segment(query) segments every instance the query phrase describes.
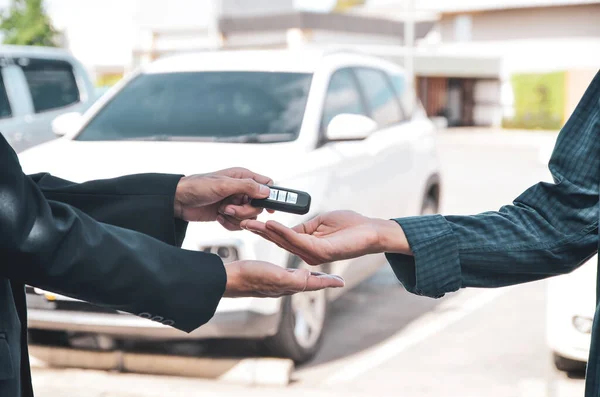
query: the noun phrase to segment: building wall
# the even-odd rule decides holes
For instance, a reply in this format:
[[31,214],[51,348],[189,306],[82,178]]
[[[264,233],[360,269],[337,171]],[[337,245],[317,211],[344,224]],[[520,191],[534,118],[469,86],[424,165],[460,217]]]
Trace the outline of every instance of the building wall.
[[543,38],[596,37],[600,37],[600,4],[546,7],[489,11],[459,14],[443,14],[440,20],[439,25],[441,36],[444,42],[486,41]]
[[294,10],[294,0],[221,0],[221,15],[236,17],[248,17],[258,15],[265,15],[289,12]]
[[571,115],[592,80],[598,71],[595,69],[585,69],[583,70],[568,70],[566,76],[565,99],[565,120]]
[[367,34],[361,34],[331,31],[321,30],[304,30],[293,28],[285,30],[276,31],[241,33],[231,34],[226,36],[224,42],[224,48],[274,48],[295,47],[307,44],[326,45],[400,45],[401,39],[390,36]]

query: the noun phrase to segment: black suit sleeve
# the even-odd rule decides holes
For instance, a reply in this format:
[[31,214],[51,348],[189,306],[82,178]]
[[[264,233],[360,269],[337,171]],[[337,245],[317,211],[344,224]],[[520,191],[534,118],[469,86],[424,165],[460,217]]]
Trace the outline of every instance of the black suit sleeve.
[[4,139],[0,136],[0,276],[76,298],[134,314],[162,318],[178,329],[190,332],[208,321],[213,315],[217,305],[225,290],[226,274],[222,262],[217,256],[179,249],[137,232],[98,222],[84,213],[64,203],[46,199],[32,179],[23,174],[15,153]]
[[174,200],[176,187],[182,175],[150,174],[140,174],[105,180],[97,180],[78,184],[55,177],[49,174],[44,173],[30,176],[47,199],[64,203],[74,207],[101,222],[141,232],[171,245],[182,246],[188,223],[174,217]]

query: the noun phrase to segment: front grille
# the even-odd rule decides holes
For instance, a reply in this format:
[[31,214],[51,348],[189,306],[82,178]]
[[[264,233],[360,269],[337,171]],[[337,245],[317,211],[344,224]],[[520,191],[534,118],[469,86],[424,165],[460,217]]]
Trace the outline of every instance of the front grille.
[[113,309],[103,307],[90,304],[85,302],[75,301],[55,301],[56,305],[55,310],[73,311],[84,312],[98,313],[115,314],[119,314],[119,312]]

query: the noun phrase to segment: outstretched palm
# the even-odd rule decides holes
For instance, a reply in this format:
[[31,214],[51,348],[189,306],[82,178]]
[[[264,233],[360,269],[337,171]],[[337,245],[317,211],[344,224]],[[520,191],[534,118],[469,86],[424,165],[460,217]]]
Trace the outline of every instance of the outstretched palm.
[[334,211],[316,217],[309,221],[290,229],[273,220],[266,223],[251,220],[243,222],[241,227],[258,234],[300,257],[309,264],[314,265],[351,258],[377,252],[379,235],[376,226],[376,221],[351,211]]

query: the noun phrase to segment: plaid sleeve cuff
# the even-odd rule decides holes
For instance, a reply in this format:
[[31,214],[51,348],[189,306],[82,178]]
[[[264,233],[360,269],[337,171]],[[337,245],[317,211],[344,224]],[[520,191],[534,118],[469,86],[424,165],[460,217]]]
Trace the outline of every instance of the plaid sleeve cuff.
[[451,227],[443,216],[439,215],[422,216],[394,219],[402,228],[406,236],[414,256],[386,253],[386,257],[399,280],[410,293],[437,298],[442,297],[446,293],[458,290],[461,286],[461,270],[458,249],[458,244]]

